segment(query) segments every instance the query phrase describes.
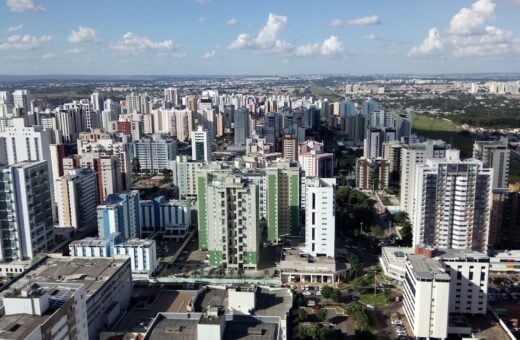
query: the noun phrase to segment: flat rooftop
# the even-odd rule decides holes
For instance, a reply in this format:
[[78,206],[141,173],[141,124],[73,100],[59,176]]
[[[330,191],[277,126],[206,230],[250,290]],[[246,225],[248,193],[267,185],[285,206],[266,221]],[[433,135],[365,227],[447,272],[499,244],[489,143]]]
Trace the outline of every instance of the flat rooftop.
[[413,255],[411,254],[407,256],[408,260],[417,279],[422,280],[434,280],[432,279],[450,281],[450,275],[446,273],[446,272],[442,264],[438,259],[428,258],[421,255]]
[[312,257],[306,254],[302,250],[303,244],[298,246],[284,247],[282,253],[280,264],[282,271],[289,272],[293,271],[294,272],[334,272],[342,270],[346,270],[346,264],[329,257]]
[[[94,295],[112,276],[126,264],[129,266],[129,259],[97,258],[82,258],[57,255],[50,255],[39,266],[27,272],[18,280],[12,283],[6,291],[12,289],[22,289],[27,283],[27,278],[34,282],[61,283],[77,283],[84,284],[87,297]],[[0,296],[6,295],[3,291]]]
[[278,329],[278,324],[274,323],[267,323],[251,318],[251,320],[235,320],[226,322],[226,327],[224,332],[223,339],[230,340],[240,339],[241,340],[273,340],[277,339]]
[[413,247],[382,247],[382,256],[383,256],[387,259],[389,264],[392,265],[396,265],[401,264],[404,266],[406,263],[406,256],[412,254],[414,254],[415,250]]
[[188,319],[188,314],[181,315],[165,314],[158,315],[158,320],[148,337],[149,340],[197,340],[197,327],[201,314],[199,313],[192,313]]
[[470,250],[456,249],[439,249],[439,254],[440,252],[439,258],[445,261],[453,261],[476,262],[489,262],[489,256],[481,252],[474,251]]
[[196,291],[183,291],[171,290],[149,289],[143,289],[135,288],[134,295],[137,301],[135,304],[114,328],[114,331],[119,332],[144,331],[142,325],[148,326],[155,317],[160,313],[188,313],[188,306],[192,303],[196,296]]

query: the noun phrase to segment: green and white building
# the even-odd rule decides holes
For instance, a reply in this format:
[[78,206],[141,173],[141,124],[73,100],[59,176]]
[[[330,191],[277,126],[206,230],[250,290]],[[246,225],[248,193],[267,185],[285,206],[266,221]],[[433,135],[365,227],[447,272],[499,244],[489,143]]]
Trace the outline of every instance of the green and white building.
[[256,269],[260,256],[260,241],[259,186],[253,182],[248,180],[236,171],[213,171],[206,169],[197,172],[198,220],[199,248],[209,252],[209,266],[214,267],[225,266],[229,268],[244,269]]

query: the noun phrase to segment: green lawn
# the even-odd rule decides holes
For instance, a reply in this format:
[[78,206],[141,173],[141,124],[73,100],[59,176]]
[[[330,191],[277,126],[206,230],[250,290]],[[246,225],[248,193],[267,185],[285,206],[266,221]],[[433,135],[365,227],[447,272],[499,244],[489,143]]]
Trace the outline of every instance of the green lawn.
[[412,122],[412,128],[413,132],[421,136],[422,136],[434,139],[440,139],[444,140],[448,143],[452,144],[452,146],[461,150],[461,157],[471,157],[474,139],[468,131],[462,131],[455,123],[445,120],[422,115],[414,115]]
[[331,91],[325,87],[319,86],[311,86],[310,90],[312,95],[314,96],[327,98],[333,102],[336,101],[340,101],[344,99],[344,96],[340,94]]
[[360,295],[360,301],[366,304],[369,304],[378,307],[386,305],[388,301],[384,293],[380,292],[378,292],[374,295],[373,293],[369,293]]

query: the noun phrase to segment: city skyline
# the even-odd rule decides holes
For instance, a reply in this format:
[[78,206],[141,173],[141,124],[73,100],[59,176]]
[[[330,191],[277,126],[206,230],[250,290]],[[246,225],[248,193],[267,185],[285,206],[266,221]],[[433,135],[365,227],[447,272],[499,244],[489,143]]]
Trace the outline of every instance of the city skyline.
[[116,1],[105,3],[88,2],[54,3],[43,0],[6,0],[0,13],[2,24],[0,36],[0,74],[32,75],[49,74],[179,75],[310,74],[438,73],[520,72],[520,44],[519,23],[514,20],[520,11],[520,2],[516,0],[485,0],[452,2],[446,1],[413,3],[376,1],[345,3],[341,1],[327,1],[325,5],[309,1],[264,1],[251,8],[238,1],[210,0],[189,0],[167,3],[133,1],[129,4]]

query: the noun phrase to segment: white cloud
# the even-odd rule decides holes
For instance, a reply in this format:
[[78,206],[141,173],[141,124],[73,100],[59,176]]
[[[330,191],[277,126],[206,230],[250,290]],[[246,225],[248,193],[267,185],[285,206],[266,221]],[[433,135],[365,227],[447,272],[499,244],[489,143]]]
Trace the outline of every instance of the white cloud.
[[67,41],[70,43],[93,43],[99,41],[98,34],[96,30],[92,28],[87,27],[79,26],[77,30],[72,30],[69,35]]
[[84,48],[77,47],[75,48],[68,49],[63,53],[70,54],[80,54],[86,51],[85,50]]
[[452,17],[449,27],[450,33],[458,35],[467,35],[474,34],[481,26],[484,22],[494,16],[496,7],[494,0],[478,0],[469,7],[462,8],[459,12]]
[[197,21],[201,23],[205,21],[207,19],[204,17],[199,17],[198,16]]
[[237,19],[232,18],[228,20],[227,20],[226,24],[230,26],[234,26],[238,23]]
[[286,29],[288,18],[285,16],[269,13],[269,15],[266,23],[254,39],[250,34],[243,33],[239,34],[235,40],[227,47],[230,49],[248,49],[280,50],[289,48],[290,44],[277,38],[279,34]]
[[42,55],[42,59],[56,59],[56,55],[51,53],[47,53],[47,54]]
[[349,20],[335,19],[329,24],[333,27],[357,26],[363,26],[376,25],[381,24],[381,21],[379,17],[375,15],[371,15],[373,16],[368,16]]
[[205,5],[209,4],[212,0],[196,0],[194,1],[201,5]]
[[372,33],[367,35],[364,37],[368,40],[376,40],[379,38],[374,34]]
[[12,12],[40,12],[45,11],[45,8],[40,5],[35,4],[33,0],[6,0],[6,5],[10,10]]
[[332,35],[321,43],[308,44],[299,46],[295,49],[295,54],[298,56],[324,55],[335,55],[341,53],[344,49],[342,44],[339,40],[337,36]]
[[413,47],[409,52],[409,55],[419,55],[430,54],[434,52],[438,51],[442,49],[444,45],[441,39],[439,31],[436,27],[429,29],[428,35],[420,46]]
[[216,53],[216,52],[217,51],[213,50],[212,51],[204,53],[203,58],[206,59],[211,59],[215,57]]
[[23,25],[21,24],[17,25],[8,27],[7,31],[9,32],[13,32],[21,30],[23,27]]
[[108,48],[114,52],[126,55],[135,55],[140,53],[149,51],[160,52],[166,52],[170,51],[175,50],[175,46],[173,40],[165,40],[157,42],[152,41],[147,37],[139,36],[133,33],[129,32],[122,36],[119,40],[115,42],[110,44]]
[[29,35],[14,35],[5,39],[7,40],[0,41],[0,50],[32,50],[40,48],[42,45],[51,41],[51,37],[48,35],[44,35],[40,37],[37,37]]
[[409,55],[425,55],[434,53],[442,50],[449,55],[456,57],[468,57],[493,56],[520,53],[520,39],[514,36],[510,30],[500,28],[493,26],[484,26],[485,22],[495,17],[496,4],[494,0],[476,0],[471,6],[460,9],[452,18],[449,25],[444,34],[440,34],[437,28],[430,29],[428,36],[423,42],[421,46],[414,47],[409,51]]

